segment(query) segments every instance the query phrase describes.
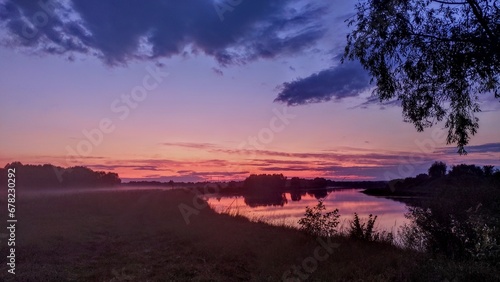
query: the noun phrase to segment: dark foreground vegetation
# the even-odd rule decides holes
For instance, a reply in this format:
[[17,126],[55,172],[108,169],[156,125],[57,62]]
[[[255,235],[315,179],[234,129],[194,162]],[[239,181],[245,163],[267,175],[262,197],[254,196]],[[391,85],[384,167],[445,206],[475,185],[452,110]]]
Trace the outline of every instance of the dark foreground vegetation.
[[[200,197],[206,189],[201,189],[98,192],[53,196],[29,195],[17,197],[16,276],[7,273],[7,265],[0,266],[0,280],[25,281],[287,281],[418,281],[500,281],[500,173],[490,166],[458,165],[448,170],[444,163],[436,162],[429,169],[429,173],[389,182],[385,188],[366,189],[365,193],[395,198],[410,204],[408,216],[412,221],[396,234],[375,230],[377,215],[361,218],[356,213],[346,229],[338,230],[340,212],[333,207],[325,207],[321,199],[328,194],[328,182],[320,178],[307,180],[297,178],[287,179],[282,175],[250,175],[237,189],[242,192],[248,205],[267,205],[285,201],[284,192],[289,191],[293,200],[299,200],[302,193],[311,193],[319,199],[317,207],[307,207],[304,217],[299,222],[300,230],[284,226],[269,226],[262,222],[251,222],[241,216],[215,214]],[[64,184],[71,188],[78,179],[100,185],[108,174],[78,167],[63,170]],[[32,181],[54,166],[36,166],[14,163],[9,165]],[[7,244],[1,244],[1,252],[7,254]],[[25,190],[24,186],[18,185],[18,192]],[[170,187],[175,188],[175,183],[169,182]],[[0,216],[6,218],[5,209]]]
[[500,171],[495,170],[492,166],[479,167],[474,165],[454,165],[448,172],[446,164],[436,161],[429,169],[428,174],[421,174],[416,177],[396,180],[391,181],[385,189],[364,191],[368,194],[389,197],[405,202],[410,205],[408,216],[413,222],[401,231],[407,247],[424,251],[435,257],[444,257],[456,261],[467,261],[471,263],[480,263],[500,268]]
[[[262,223],[251,222],[242,217],[218,214],[196,200],[194,193],[183,190],[161,191],[143,191],[101,192],[45,197],[18,198],[17,206],[18,228],[16,246],[16,275],[7,274],[7,265],[0,265],[0,280],[5,281],[284,281],[300,281],[306,278],[310,281],[447,281],[490,281],[498,277],[498,270],[486,264],[455,261],[442,257],[434,257],[412,250],[403,250],[388,243],[352,238],[335,234],[324,234],[332,237],[319,241],[316,235],[285,227],[275,227]],[[196,209],[196,213],[183,216],[179,209],[179,204]],[[1,243],[1,254],[7,253],[6,244]],[[321,260],[314,258],[318,249]]]

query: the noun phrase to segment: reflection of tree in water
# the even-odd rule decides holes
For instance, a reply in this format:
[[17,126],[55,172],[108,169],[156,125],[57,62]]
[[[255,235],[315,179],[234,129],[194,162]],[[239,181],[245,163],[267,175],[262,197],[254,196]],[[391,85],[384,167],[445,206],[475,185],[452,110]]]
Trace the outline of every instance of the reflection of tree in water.
[[316,199],[325,198],[332,189],[328,189],[328,180],[323,178],[305,179],[301,179],[297,177],[292,177],[287,186],[287,179],[281,174],[262,174],[260,175],[251,175],[243,182],[243,192],[245,203],[249,206],[283,206],[288,202],[284,193],[289,192],[292,201],[299,201],[307,194],[316,198]]
[[[244,200],[247,205],[251,207],[262,206],[282,206],[288,203],[285,194],[280,192],[267,191],[264,193],[248,193],[244,195]],[[324,198],[334,190],[328,189],[324,189],[304,190],[296,191],[290,191],[290,195],[291,201],[301,201],[303,196],[309,195],[318,199]]]
[[251,207],[262,206],[282,206],[288,202],[284,194],[286,179],[282,174],[264,174],[262,175],[251,175],[246,179],[245,179],[243,187],[245,192],[244,197],[245,204]]
[[334,190],[331,189],[323,188],[320,188],[316,189],[307,191],[307,194],[311,196],[313,196],[317,199],[325,198],[325,197]]
[[307,194],[306,193],[304,190],[303,192],[299,191],[293,191],[289,194],[291,195],[291,200],[294,201],[299,201],[303,198],[301,197]]
[[286,198],[284,193],[274,192],[268,192],[270,193],[265,193],[257,194],[255,193],[244,195],[244,200],[245,204],[251,207],[264,206],[284,206],[288,202]]

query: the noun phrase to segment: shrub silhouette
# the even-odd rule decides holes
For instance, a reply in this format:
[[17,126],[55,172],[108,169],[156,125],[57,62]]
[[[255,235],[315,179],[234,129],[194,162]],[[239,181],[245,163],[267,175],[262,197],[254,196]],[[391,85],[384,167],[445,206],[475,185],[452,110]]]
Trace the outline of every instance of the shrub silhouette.
[[349,235],[352,238],[370,241],[376,241],[383,242],[392,243],[394,238],[392,233],[386,232],[387,231],[378,232],[374,230],[375,223],[378,216],[370,214],[365,223],[360,219],[357,213],[354,213],[354,219],[350,222],[350,226]]
[[407,230],[405,241],[412,242],[416,238],[416,243],[428,252],[435,255],[443,255],[448,258],[456,260],[464,260],[471,259],[495,262],[500,260],[500,230],[497,226],[500,226],[500,183],[495,181],[494,176],[484,178],[482,168],[472,165],[459,165],[453,167],[452,171],[443,182],[431,186],[434,192],[417,206],[411,206],[407,215],[412,221],[412,228]]
[[337,233],[336,229],[339,223],[339,209],[323,214],[323,212],[326,208],[322,200],[318,200],[318,204],[311,208],[307,206],[306,211],[303,218],[301,218],[298,222],[300,226],[300,230],[304,231],[309,234],[314,236],[329,237],[333,236]]
[[357,213],[354,213],[354,219],[351,221],[349,235],[354,238],[368,240],[372,240],[373,234],[374,225],[377,218],[377,216],[372,217],[374,216],[371,214],[369,216],[367,222],[362,222],[359,217]]

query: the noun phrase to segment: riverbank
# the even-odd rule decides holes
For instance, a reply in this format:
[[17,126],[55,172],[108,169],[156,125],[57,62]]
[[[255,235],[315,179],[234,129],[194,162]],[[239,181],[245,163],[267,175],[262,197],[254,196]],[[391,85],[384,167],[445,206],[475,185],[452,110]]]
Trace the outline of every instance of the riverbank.
[[[388,244],[363,242],[340,237],[332,239],[330,243],[320,242],[294,229],[251,222],[244,218],[218,214],[194,199],[194,194],[183,190],[162,191],[136,191],[102,192],[68,195],[18,198],[16,208],[18,221],[16,227],[16,276],[7,273],[7,266],[3,263],[0,268],[0,280],[7,281],[197,281],[279,281],[283,278],[307,278],[311,281],[433,281],[452,280],[460,272],[484,278],[490,270],[451,262],[429,262],[425,256],[414,252],[402,250]],[[7,242],[3,236],[1,244],[1,253],[4,258],[7,253]],[[180,205],[184,211],[186,216],[179,211]]]

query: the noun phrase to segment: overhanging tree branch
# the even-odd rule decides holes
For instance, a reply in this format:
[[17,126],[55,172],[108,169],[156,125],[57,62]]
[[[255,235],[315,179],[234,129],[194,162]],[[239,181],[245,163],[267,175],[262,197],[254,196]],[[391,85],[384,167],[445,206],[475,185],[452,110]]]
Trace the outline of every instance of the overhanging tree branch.
[[441,4],[454,5],[463,5],[468,3],[466,2],[453,2],[445,1],[433,0],[433,2],[436,2]]
[[[466,153],[465,147],[479,127],[478,120],[474,113],[481,111],[475,97],[482,93],[498,95],[500,83],[500,62],[499,25],[500,11],[496,5],[487,5],[475,0],[444,0],[424,1],[418,0],[388,1],[368,1],[357,6],[357,14],[350,22],[354,29],[349,36],[343,59],[357,59],[377,83],[374,93],[381,100],[396,97],[402,102],[404,120],[414,123],[418,131],[435,124],[431,120],[446,121],[445,126],[448,130],[448,142],[456,144],[460,154]],[[435,3],[441,3],[437,9]]]
[[467,0],[467,1],[471,7],[473,14],[474,14],[491,41],[498,41],[498,38],[495,37],[488,24],[488,22],[484,17],[481,11],[481,9],[477,2],[474,0]]

